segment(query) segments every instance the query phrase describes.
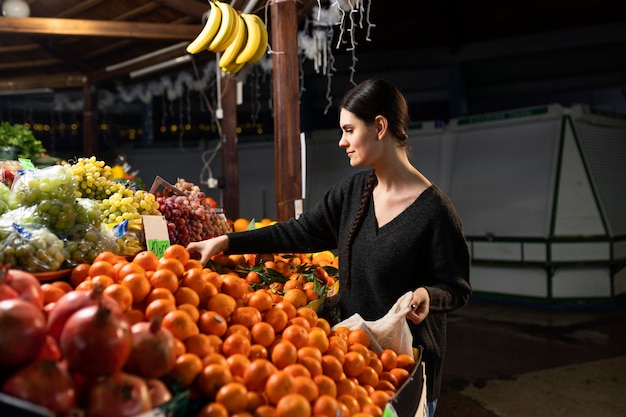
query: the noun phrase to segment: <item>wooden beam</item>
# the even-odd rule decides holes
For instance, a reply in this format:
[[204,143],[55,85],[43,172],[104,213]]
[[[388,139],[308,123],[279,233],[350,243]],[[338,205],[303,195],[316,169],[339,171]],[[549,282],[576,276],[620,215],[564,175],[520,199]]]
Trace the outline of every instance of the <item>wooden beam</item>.
[[273,90],[274,118],[277,221],[285,221],[295,216],[295,201],[302,198],[302,186],[300,140],[299,68],[299,60],[297,48],[297,21],[296,0],[274,0],[271,5],[271,21],[272,25],[271,38],[272,50],[281,52],[272,55],[273,59]]
[[236,94],[237,85],[236,81],[233,77],[223,76],[221,79],[221,103],[224,116],[220,121],[222,129],[222,170],[224,179],[223,202],[223,207],[226,215],[231,219],[236,219],[240,217],[239,182],[238,148]]
[[188,41],[195,38],[202,29],[201,25],[160,24],[156,23],[104,21],[76,19],[42,18],[31,17],[27,18],[2,18],[2,25],[0,25],[0,33],[12,33],[32,35],[77,36],[102,37],[115,37],[137,39],[164,40],[183,40]]
[[71,74],[55,74],[27,77],[9,80],[0,80],[0,91],[22,90],[40,88],[62,89],[71,88],[83,88],[87,81],[87,76],[80,74]]

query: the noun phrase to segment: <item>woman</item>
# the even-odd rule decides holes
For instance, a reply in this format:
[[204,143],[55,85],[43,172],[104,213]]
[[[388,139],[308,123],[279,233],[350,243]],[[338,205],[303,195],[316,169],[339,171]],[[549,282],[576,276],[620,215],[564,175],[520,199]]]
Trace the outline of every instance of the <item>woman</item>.
[[229,234],[189,245],[190,252],[198,252],[202,263],[206,263],[212,255],[225,251],[231,253],[312,252],[336,248],[339,253],[340,306],[341,318],[346,318],[357,312],[366,320],[376,320],[384,316],[398,299],[408,291],[412,291],[412,311],[407,314],[416,347],[422,345],[426,368],[429,415],[433,415],[440,389],[442,365],[446,347],[446,313],[465,305],[470,297],[469,270],[469,255],[460,222],[449,199],[410,163],[408,153],[408,108],[404,97],[394,85],[379,79],[371,79],[358,85],[348,92],[340,105],[340,126],[343,132],[338,145],[345,150],[351,166],[372,168],[355,173],[327,191],[322,201],[296,219],[255,230]]

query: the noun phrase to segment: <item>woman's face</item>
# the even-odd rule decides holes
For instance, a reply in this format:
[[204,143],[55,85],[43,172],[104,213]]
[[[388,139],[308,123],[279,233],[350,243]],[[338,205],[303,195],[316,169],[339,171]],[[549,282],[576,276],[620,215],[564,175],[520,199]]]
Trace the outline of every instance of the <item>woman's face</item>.
[[342,131],[342,135],[338,145],[345,150],[350,161],[350,165],[354,167],[359,166],[373,165],[373,162],[376,160],[379,150],[377,145],[381,143],[377,139],[377,129],[375,124],[370,126],[366,125],[363,121],[347,110],[343,109],[340,112],[340,126]]

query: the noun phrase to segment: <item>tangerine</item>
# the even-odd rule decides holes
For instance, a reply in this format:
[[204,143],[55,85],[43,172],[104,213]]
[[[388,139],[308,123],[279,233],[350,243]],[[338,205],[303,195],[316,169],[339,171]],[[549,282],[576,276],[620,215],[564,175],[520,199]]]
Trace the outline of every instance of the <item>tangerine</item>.
[[265,389],[265,393],[271,405],[272,404],[277,404],[280,399],[286,395],[293,392],[295,385],[293,376],[287,372],[280,370],[269,376],[266,382]]
[[320,374],[322,375],[315,375],[313,378],[314,383],[317,385],[318,389],[319,395],[329,395],[335,399],[337,395],[337,389],[335,381],[330,377],[326,375]]
[[329,355],[324,355],[321,362],[322,366],[323,374],[328,376],[335,381],[337,381],[345,377],[343,367],[341,363],[335,356]]
[[238,276],[229,274],[224,274],[223,281],[221,287],[221,292],[231,296],[236,299],[243,299],[246,294],[250,289],[248,282],[245,279]]
[[198,307],[200,303],[200,298],[197,292],[192,289],[188,287],[179,287],[174,293],[175,302],[177,306],[184,304],[190,304],[194,306],[194,307]]
[[197,386],[199,392],[204,396],[210,398],[215,398],[219,388],[233,381],[233,377],[229,368],[228,364],[214,363],[210,363],[204,367],[197,376],[196,386]]
[[305,376],[299,375],[294,377],[294,386],[293,388],[294,392],[303,395],[310,402],[314,401],[319,395],[317,386],[310,376]]
[[275,413],[275,417],[311,417],[312,413],[310,402],[303,395],[295,393],[291,393],[282,397],[278,402],[276,406]]
[[240,353],[236,353],[227,357],[226,361],[233,376],[243,378],[244,373],[247,368],[251,363],[250,359],[246,356]]
[[186,247],[182,245],[178,244],[173,244],[165,249],[163,253],[162,258],[171,258],[176,259],[181,262],[184,266],[190,259],[190,254]]
[[145,250],[136,254],[131,263],[135,263],[142,267],[146,271],[156,271],[158,264],[159,257],[153,252],[149,250]]
[[176,338],[184,342],[189,337],[199,333],[199,329],[196,323],[194,322],[189,314],[182,310],[173,310],[166,313],[162,321],[162,327],[170,331],[174,336]]
[[[111,297],[116,300],[119,306],[121,311],[124,312],[130,309],[132,305],[133,301],[133,294],[129,288],[121,284],[114,283],[103,289],[103,294]],[[99,262],[105,262],[104,260]]]
[[187,313],[191,318],[193,322],[197,324],[199,319],[200,313],[199,309],[195,306],[193,304],[185,303],[184,303],[177,306],[177,309],[181,310]]
[[379,355],[379,359],[381,360],[384,371],[389,371],[397,366],[397,361],[398,355],[394,350],[390,349],[383,349]]
[[237,306],[236,300],[231,296],[227,294],[220,292],[211,297],[208,301],[207,306],[208,310],[216,312],[220,314],[223,318],[228,319],[235,310]]
[[312,408],[313,415],[321,417],[336,417],[339,413],[339,405],[336,398],[326,394],[318,395],[318,398],[314,400]]
[[249,390],[254,391],[262,391],[265,387],[268,378],[278,370],[274,364],[267,359],[259,358],[251,361],[250,366],[245,370],[243,378],[244,383]]
[[263,321],[271,325],[276,333],[282,332],[286,326],[289,319],[287,314],[284,309],[275,306],[263,313]]
[[272,297],[266,289],[261,288],[250,294],[247,300],[247,305],[251,307],[256,308],[259,312],[263,313],[267,311],[271,308],[273,304]]
[[218,389],[215,398],[217,402],[223,404],[231,415],[246,410],[248,403],[248,390],[242,383],[236,382],[229,382]]
[[175,364],[173,368],[170,372],[174,377],[176,377],[180,385],[184,387],[189,387],[202,370],[202,360],[196,355],[192,353],[184,353],[176,358]]
[[229,412],[223,404],[216,402],[209,402],[202,407],[197,417],[229,417]]
[[203,311],[200,315],[198,323],[200,329],[203,333],[216,335],[220,336],[224,335],[228,327],[228,323],[222,315],[215,311],[207,310],[208,311]]
[[172,294],[175,293],[179,286],[179,282],[178,277],[174,271],[167,269],[158,269],[151,274],[149,279],[151,284],[153,288],[165,288],[169,290]]
[[249,355],[250,351],[251,344],[250,339],[240,332],[234,332],[225,338],[223,342],[222,349],[223,354],[228,357],[236,353],[242,354],[247,357]]
[[289,341],[293,343],[296,348],[298,349],[308,344],[308,332],[306,328],[301,325],[297,324],[291,324],[286,327],[282,332],[282,338]]
[[350,377],[358,377],[362,373],[366,366],[366,362],[364,357],[358,352],[354,351],[350,351],[345,354],[345,359],[343,364],[343,368],[346,375]]
[[131,291],[133,303],[141,303],[147,296],[150,292],[152,288],[150,281],[146,278],[145,273],[139,272],[130,272],[123,277],[120,282],[122,286],[126,286]]
[[279,339],[273,346],[270,351],[270,357],[272,362],[278,369],[282,369],[289,365],[297,363],[297,353],[298,351],[295,345],[288,340],[284,339]]
[[275,341],[275,331],[271,324],[262,321],[254,324],[250,329],[251,333],[252,342],[260,345],[267,348],[271,344]]
[[283,300],[291,303],[295,308],[304,307],[308,303],[308,299],[306,293],[302,290],[297,288],[293,288],[285,291],[283,295]]
[[174,273],[178,279],[182,278],[185,271],[184,263],[179,260],[175,258],[163,258],[163,257],[158,260],[158,263],[156,271],[163,270],[163,269],[168,270]]
[[148,295],[144,300],[144,302],[146,305],[157,299],[164,299],[172,301],[172,303],[175,303],[175,299],[173,293],[169,289],[162,287],[158,287],[152,289]]
[[87,263],[79,263],[74,267],[70,273],[70,281],[73,287],[77,286],[90,276],[89,271],[91,264]]
[[110,277],[115,280],[117,279],[117,272],[114,267],[112,263],[104,260],[99,260],[101,261],[96,261],[92,263],[88,271],[88,275],[91,277],[94,277],[98,275],[106,275]]

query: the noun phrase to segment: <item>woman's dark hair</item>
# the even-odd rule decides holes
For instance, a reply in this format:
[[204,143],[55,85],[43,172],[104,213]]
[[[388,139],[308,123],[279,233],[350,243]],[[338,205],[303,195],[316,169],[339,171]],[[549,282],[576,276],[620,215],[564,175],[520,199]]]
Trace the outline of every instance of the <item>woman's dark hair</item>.
[[344,97],[339,106],[339,110],[345,109],[364,121],[366,125],[370,125],[374,123],[375,119],[378,115],[384,116],[388,122],[388,128],[392,135],[397,141],[399,146],[408,146],[408,127],[410,120],[407,103],[405,98],[401,91],[394,85],[389,82],[382,79],[373,78],[362,82],[351,89]]
[[[367,125],[372,125],[378,115],[384,116],[388,122],[388,128],[397,145],[408,149],[408,127],[410,120],[406,99],[396,86],[382,79],[369,79],[352,88],[344,97],[339,107],[340,112],[343,108],[352,113]],[[351,278],[351,254],[354,237],[361,225],[365,211],[370,201],[373,190],[377,182],[377,178],[373,170],[365,186],[360,205],[349,233],[345,254],[347,262],[347,270],[344,271],[346,288],[350,288]]]

